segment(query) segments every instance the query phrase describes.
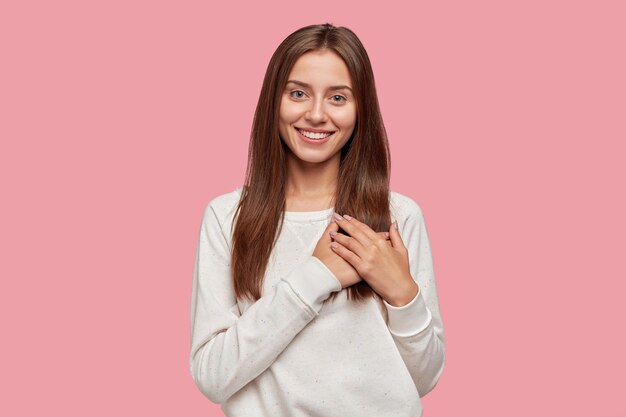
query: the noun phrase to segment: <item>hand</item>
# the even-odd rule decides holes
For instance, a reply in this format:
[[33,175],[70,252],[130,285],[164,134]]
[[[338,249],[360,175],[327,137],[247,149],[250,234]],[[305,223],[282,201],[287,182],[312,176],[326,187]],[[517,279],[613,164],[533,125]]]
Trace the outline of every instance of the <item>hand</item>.
[[341,283],[342,289],[354,284],[362,280],[357,271],[346,261],[338,255],[333,252],[330,247],[331,239],[329,232],[337,232],[339,228],[336,222],[331,221],[320,238],[316,246],[312,255],[321,260],[335,276],[337,280]]
[[[312,254],[323,262],[341,283],[342,288],[345,288],[361,281],[362,279],[354,267],[340,256],[330,249],[331,239],[330,232],[338,233],[339,227],[336,222],[331,221],[320,238]],[[388,239],[387,232],[378,233],[382,239]],[[391,246],[390,239],[385,241]]]
[[337,215],[333,221],[350,235],[348,236],[338,233],[334,234],[331,246],[332,250],[351,265],[363,279],[367,281],[371,288],[390,304],[396,306],[405,305],[417,295],[419,287],[411,275],[407,248],[404,244],[396,227],[391,225],[389,231],[391,246],[382,238],[380,233],[376,233],[367,225],[349,216],[342,217]]

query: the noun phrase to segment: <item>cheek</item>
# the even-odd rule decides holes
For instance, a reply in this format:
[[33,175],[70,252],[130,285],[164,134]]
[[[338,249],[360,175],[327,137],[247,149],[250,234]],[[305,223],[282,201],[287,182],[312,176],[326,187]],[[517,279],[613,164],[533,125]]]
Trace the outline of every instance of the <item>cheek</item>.
[[355,125],[356,121],[356,113],[354,109],[350,109],[346,108],[337,113],[334,120],[338,125],[344,129],[350,129]]
[[344,106],[335,109],[333,116],[333,121],[339,126],[343,129],[350,129],[356,122],[356,109],[354,105],[347,105],[349,106]]
[[279,113],[280,120],[286,123],[292,122],[298,118],[299,111],[296,105],[287,99],[283,99],[281,103],[281,107]]
[[286,126],[290,121],[289,118],[289,110],[287,106],[283,103],[282,102],[279,111],[279,127],[281,134],[285,132]]

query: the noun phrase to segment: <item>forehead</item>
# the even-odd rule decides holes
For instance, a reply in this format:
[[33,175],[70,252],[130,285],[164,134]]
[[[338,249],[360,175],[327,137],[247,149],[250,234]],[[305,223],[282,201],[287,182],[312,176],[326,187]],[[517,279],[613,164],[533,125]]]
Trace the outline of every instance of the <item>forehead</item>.
[[316,86],[323,86],[339,84],[344,84],[352,87],[349,70],[342,58],[333,51],[325,50],[308,52],[299,57],[292,69],[289,75],[288,79],[294,79]]

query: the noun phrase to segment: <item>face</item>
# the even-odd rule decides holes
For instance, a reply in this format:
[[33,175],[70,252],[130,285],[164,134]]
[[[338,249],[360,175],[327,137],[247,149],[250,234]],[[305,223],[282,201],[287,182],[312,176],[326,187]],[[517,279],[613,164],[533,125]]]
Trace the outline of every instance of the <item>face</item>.
[[290,150],[290,156],[311,163],[321,163],[335,157],[350,137],[356,124],[356,102],[351,90],[352,86],[348,68],[341,58],[333,51],[324,50],[307,52],[297,60],[288,77],[288,81],[282,95],[280,107],[279,126],[280,137]]

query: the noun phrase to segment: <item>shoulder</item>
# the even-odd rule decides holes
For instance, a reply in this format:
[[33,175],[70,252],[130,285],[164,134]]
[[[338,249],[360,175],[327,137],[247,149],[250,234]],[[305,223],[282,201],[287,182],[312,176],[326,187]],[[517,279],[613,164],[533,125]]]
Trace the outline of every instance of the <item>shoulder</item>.
[[396,191],[390,191],[390,208],[392,217],[400,222],[403,222],[410,219],[413,220],[421,220],[423,217],[423,212],[421,206],[412,198],[406,195]]
[[227,193],[220,194],[212,198],[209,202],[207,206],[218,212],[222,213],[227,212],[235,208],[239,201],[243,187],[239,187]]
[[210,217],[214,217],[223,225],[228,219],[233,217],[235,211],[241,196],[243,187],[241,186],[233,190],[213,197],[206,206],[204,212],[204,216],[205,220]]

